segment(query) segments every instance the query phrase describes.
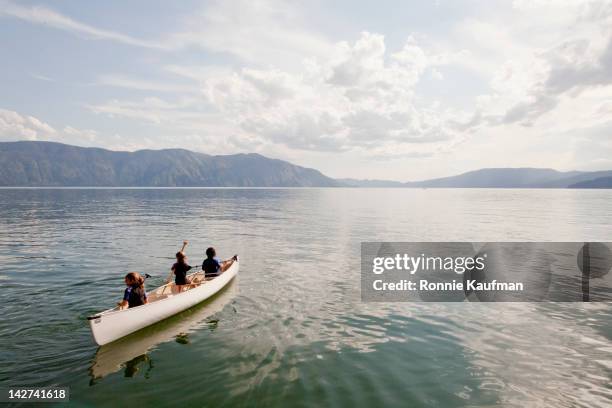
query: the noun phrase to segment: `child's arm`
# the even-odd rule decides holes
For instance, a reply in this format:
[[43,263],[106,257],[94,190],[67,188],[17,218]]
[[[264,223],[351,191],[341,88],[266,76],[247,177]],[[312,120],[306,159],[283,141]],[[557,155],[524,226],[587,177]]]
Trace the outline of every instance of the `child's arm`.
[[123,299],[119,302],[117,303],[120,309],[122,309],[128,306],[129,305],[128,301],[130,293],[130,288],[126,288]]

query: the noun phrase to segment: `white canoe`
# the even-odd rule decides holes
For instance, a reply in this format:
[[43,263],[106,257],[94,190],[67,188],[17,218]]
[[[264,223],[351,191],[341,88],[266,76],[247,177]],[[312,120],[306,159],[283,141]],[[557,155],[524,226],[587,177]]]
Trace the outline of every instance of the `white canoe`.
[[201,304],[195,306],[188,311],[181,314],[179,318],[171,317],[157,324],[144,328],[136,333],[122,338],[109,344],[99,347],[90,368],[90,373],[93,380],[101,378],[125,368],[126,364],[134,359],[146,354],[155,347],[166,342],[175,341],[178,335],[186,336],[204,327],[211,329],[207,322],[208,318],[222,312],[235,298],[238,293],[238,286],[234,279],[216,294]]
[[202,302],[215,294],[224,287],[235,277],[239,270],[239,262],[235,261],[227,270],[215,278],[204,280],[202,271],[189,275],[194,286],[177,294],[174,283],[161,286],[148,294],[149,303],[137,307],[125,309],[113,308],[89,317],[90,326],[95,342],[99,345],[107,344],[143,328],[160,321]]

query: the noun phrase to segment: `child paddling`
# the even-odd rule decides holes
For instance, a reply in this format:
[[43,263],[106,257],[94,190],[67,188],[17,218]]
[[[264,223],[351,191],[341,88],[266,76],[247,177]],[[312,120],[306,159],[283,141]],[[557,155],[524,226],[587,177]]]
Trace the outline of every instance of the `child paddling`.
[[187,258],[184,252],[183,252],[187,244],[187,241],[184,241],[182,249],[176,253],[176,258],[177,262],[172,265],[171,271],[175,276],[175,284],[179,293],[183,291],[184,286],[190,283],[187,277],[187,273],[192,267],[187,264]]
[[206,278],[210,278],[218,276],[221,273],[227,270],[237,259],[237,255],[235,255],[230,259],[223,261],[219,261],[216,257],[216,251],[213,247],[209,247],[206,251],[206,257],[202,264],[202,269],[204,272]]
[[175,276],[175,284],[179,293],[182,292],[184,286],[190,283],[187,277],[187,273],[192,267],[187,264],[187,258],[183,252],[177,252],[176,256],[177,262],[173,265],[171,270]]
[[117,304],[122,308],[128,307],[129,308],[140,306],[144,304],[148,303],[147,296],[144,286],[144,279],[139,273],[135,272],[129,272],[125,277],[125,282],[127,286],[125,290],[123,300]]

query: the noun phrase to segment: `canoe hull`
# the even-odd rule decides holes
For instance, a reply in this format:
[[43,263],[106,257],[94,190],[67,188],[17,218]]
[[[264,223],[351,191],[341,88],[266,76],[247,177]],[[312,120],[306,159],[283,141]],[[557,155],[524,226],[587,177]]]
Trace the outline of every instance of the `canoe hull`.
[[217,277],[197,287],[178,294],[170,295],[164,298],[142,306],[123,310],[110,310],[97,315],[90,318],[89,322],[94,340],[99,345],[105,345],[134,332],[176,314],[200,303],[214,295],[224,287],[237,275],[239,268],[239,262],[235,261],[230,268]]

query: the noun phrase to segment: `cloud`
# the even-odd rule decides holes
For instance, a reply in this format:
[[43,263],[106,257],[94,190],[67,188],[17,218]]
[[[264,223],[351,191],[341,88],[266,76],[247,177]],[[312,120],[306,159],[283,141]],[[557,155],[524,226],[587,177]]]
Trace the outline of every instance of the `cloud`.
[[45,6],[24,6],[8,0],[0,0],[0,17],[10,17],[68,32],[81,37],[115,42],[127,45],[165,51],[175,51],[193,47],[199,48],[215,53],[227,53],[249,63],[268,65],[272,63],[279,64],[295,62],[300,63],[305,56],[329,57],[333,49],[333,44],[315,31],[304,29],[305,23],[296,5],[267,0],[248,0],[212,1],[197,11],[180,19],[181,30],[173,33],[163,34],[156,40],[141,39],[119,32],[96,27],[76,20]]
[[170,102],[157,97],[147,97],[143,99],[134,101],[122,101],[114,99],[101,104],[91,105],[86,105],[86,107],[95,113],[101,114],[105,114],[111,117],[123,117],[141,120],[158,124],[175,120],[183,120],[192,118],[198,113],[192,112],[182,112],[181,108],[185,106],[180,103]]
[[336,48],[340,61],[336,62],[331,68],[331,76],[328,81],[333,84],[344,86],[348,86],[357,85],[369,80],[369,76],[376,73],[384,68],[384,63],[383,59],[385,52],[384,36],[377,34],[372,34],[368,32],[364,32],[359,40],[352,46],[345,42],[338,44]]
[[102,75],[95,82],[96,85],[106,86],[129,89],[144,91],[180,93],[192,93],[197,92],[197,87],[189,86],[175,84],[164,81],[155,81],[136,78],[132,78],[120,75]]
[[30,73],[30,75],[31,77],[41,81],[50,82],[54,82],[56,81],[52,78],[48,77],[44,75],[34,73]]
[[500,124],[520,123],[530,125],[542,115],[553,110],[564,96],[575,97],[584,90],[592,87],[608,85],[612,84],[612,32],[608,36],[606,47],[599,49],[590,46],[584,41],[580,40],[564,43],[547,51],[543,54],[534,58],[530,65],[542,65],[546,67],[543,76],[534,78],[533,82],[519,87],[523,92],[522,98],[509,108],[500,120]]
[[66,126],[59,131],[47,123],[44,122],[35,117],[21,114],[12,110],[0,109],[0,141],[17,141],[21,140],[42,141],[55,141],[74,144],[76,145],[93,146],[100,143],[99,135],[96,131],[89,129],[78,129],[71,126]]
[[133,150],[137,148],[174,148],[178,146],[201,151],[223,153],[234,153],[238,151],[251,151],[261,143],[257,137],[236,133],[236,127],[227,118],[211,111],[205,100],[200,96],[199,98],[191,97],[178,98],[173,100],[151,97],[128,101],[114,99],[100,104],[84,105],[88,109],[97,114],[107,116],[112,119],[124,118],[132,120],[140,125],[145,124],[152,132],[147,131],[146,137],[135,137],[130,134],[123,147],[120,140],[115,140],[115,146]]
[[213,77],[222,75],[226,75],[234,71],[231,68],[223,66],[213,65],[181,65],[172,64],[163,66],[163,71],[198,82],[202,81],[209,77]]
[[579,91],[584,88],[612,83],[612,29],[604,34],[605,42],[581,39],[565,42],[549,51],[545,57],[550,65],[550,72],[545,84],[545,91],[554,94],[561,94],[568,91]]
[[77,129],[71,126],[67,126],[62,129],[63,140],[71,140],[76,141],[76,144],[85,145],[94,145],[98,140],[98,133],[95,131],[90,129],[80,130],[82,129]]
[[57,136],[56,130],[48,124],[32,116],[22,115],[14,111],[4,109],[0,109],[0,139],[4,141],[27,140],[47,140],[47,138]]
[[437,112],[422,106],[415,99],[415,86],[426,72],[454,60],[457,54],[433,54],[426,51],[413,38],[409,38],[401,49],[395,52],[387,52],[383,35],[364,32],[353,44],[342,42],[335,45],[334,58],[327,60],[307,59],[296,72],[272,68],[265,69],[247,68],[236,70],[199,70],[195,67],[170,66],[165,69],[196,81],[200,89],[200,96],[172,102],[159,98],[149,98],[133,101],[112,100],[106,103],[88,106],[96,113],[142,120],[176,129],[190,129],[196,133],[204,117],[210,117],[233,129],[232,134],[250,141],[259,147],[262,143],[277,144],[299,150],[335,152],[383,148],[410,155],[416,151],[420,157],[437,145],[455,138],[458,133],[453,121],[459,120],[457,114],[449,110]]
[[316,31],[307,29],[303,11],[297,3],[262,0],[218,0],[209,2],[199,12],[195,12],[182,22],[182,30],[168,36],[164,42],[173,48],[198,47],[212,52],[229,54],[248,63],[264,66],[300,64],[305,57],[330,57],[333,50],[333,43]]
[[[479,96],[470,125],[465,127],[465,131],[472,131],[482,126],[510,126],[515,124],[531,127],[545,115],[555,110],[564,99],[578,97],[584,90],[612,85],[612,3],[608,1],[600,2],[571,1],[563,2],[538,1],[532,2],[514,1],[513,7],[520,13],[517,17],[522,31],[535,33],[531,41],[543,43],[537,47],[513,46],[521,39],[522,33],[499,29],[503,34],[494,34],[495,28],[489,23],[489,38],[506,38],[502,43],[510,45],[514,55],[495,70],[490,83],[491,93]],[[534,14],[545,16],[543,21],[529,21]],[[559,33],[565,31],[567,26],[572,28],[559,40]],[[542,29],[542,23],[548,23],[547,30]],[[553,41],[550,32],[557,34]],[[583,124],[575,123],[578,128]]]
[[[382,35],[364,32],[354,44],[338,43],[336,57],[329,61],[311,61],[297,74],[282,73],[274,70],[244,70],[229,76],[204,81],[205,93],[213,105],[233,116],[242,129],[296,149],[315,150],[344,151],[383,145],[404,145],[434,143],[452,138],[454,130],[445,123],[454,115],[443,112],[433,115],[415,102],[414,87],[427,69],[444,64],[451,59],[447,56],[428,54],[411,37],[400,51],[388,54]],[[276,84],[277,88],[263,87],[252,81],[253,77]]]
[[98,28],[79,22],[61,14],[51,9],[41,6],[26,7],[9,1],[0,1],[0,16],[5,16],[12,17],[35,24],[38,24],[69,32],[81,36],[89,38],[109,40],[128,45],[140,47],[161,49],[168,48],[159,42],[154,42],[138,39],[131,36],[113,31]]

